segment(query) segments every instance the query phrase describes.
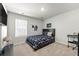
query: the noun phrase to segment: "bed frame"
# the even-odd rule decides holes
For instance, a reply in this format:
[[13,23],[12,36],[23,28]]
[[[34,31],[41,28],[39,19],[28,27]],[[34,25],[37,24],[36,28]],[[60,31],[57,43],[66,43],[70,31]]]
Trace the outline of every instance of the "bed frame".
[[43,47],[55,42],[55,29],[44,29],[43,28],[42,33],[47,32],[52,32],[52,35],[50,35],[54,38],[51,40],[54,40],[49,43],[43,46],[36,49],[34,48],[30,42],[26,41],[34,50],[35,51]]
[[54,37],[54,43],[55,41],[55,29],[43,29],[42,33],[47,32],[52,32],[52,35],[50,36]]
[[55,29],[43,29],[43,32],[52,32],[52,35],[50,36],[55,36]]

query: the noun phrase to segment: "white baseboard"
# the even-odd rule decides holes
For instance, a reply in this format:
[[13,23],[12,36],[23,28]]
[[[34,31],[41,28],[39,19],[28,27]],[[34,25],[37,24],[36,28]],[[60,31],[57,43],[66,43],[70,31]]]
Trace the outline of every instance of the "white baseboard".
[[21,45],[26,43],[24,42],[20,43],[17,43],[13,45],[16,46]]
[[56,42],[61,44],[68,45],[68,43],[59,41],[56,41]]

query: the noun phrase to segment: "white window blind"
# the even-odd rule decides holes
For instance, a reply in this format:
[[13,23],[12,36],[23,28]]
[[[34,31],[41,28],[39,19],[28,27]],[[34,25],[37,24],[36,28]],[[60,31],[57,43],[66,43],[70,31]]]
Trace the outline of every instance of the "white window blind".
[[17,19],[15,21],[15,37],[24,36],[28,35],[27,34],[27,20]]

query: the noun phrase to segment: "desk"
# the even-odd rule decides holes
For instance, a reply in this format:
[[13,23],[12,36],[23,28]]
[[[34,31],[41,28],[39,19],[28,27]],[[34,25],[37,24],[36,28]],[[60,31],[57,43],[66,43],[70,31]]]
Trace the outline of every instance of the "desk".
[[78,35],[67,35],[68,39],[68,46],[69,48],[69,43],[76,44],[74,42],[69,40],[71,37],[74,41],[77,37],[78,39]]

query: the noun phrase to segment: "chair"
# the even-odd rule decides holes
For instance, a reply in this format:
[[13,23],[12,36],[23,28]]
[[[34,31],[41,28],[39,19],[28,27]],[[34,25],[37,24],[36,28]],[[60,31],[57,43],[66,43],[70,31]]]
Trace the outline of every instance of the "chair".
[[78,41],[73,40],[73,44],[77,45],[74,47],[73,46],[73,51],[77,46],[78,48]]

